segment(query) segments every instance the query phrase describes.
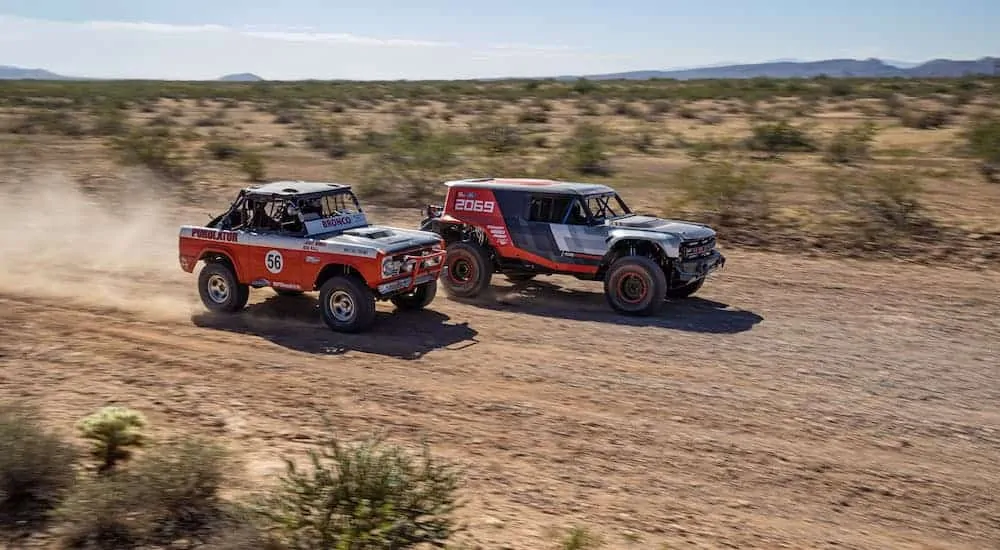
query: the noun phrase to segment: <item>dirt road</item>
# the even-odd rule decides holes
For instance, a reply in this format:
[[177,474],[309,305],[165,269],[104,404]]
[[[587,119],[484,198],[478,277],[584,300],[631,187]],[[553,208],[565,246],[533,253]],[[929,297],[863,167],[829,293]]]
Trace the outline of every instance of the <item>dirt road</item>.
[[657,319],[616,317],[605,305],[599,285],[554,277],[517,289],[498,277],[493,298],[466,304],[441,294],[428,311],[395,315],[385,304],[372,334],[334,335],[319,322],[314,297],[278,298],[268,290],[254,291],[246,313],[232,317],[206,316],[197,303],[193,279],[174,266],[173,231],[151,233],[137,226],[114,228],[87,206],[67,226],[72,246],[23,226],[16,232],[7,211],[3,243],[6,269],[0,282],[0,399],[29,398],[41,402],[55,425],[68,426],[103,403],[117,402],[143,410],[160,431],[186,430],[223,437],[240,452],[249,483],[272,481],[280,452],[305,448],[329,415],[348,437],[384,428],[395,441],[420,441],[467,465],[470,536],[486,548],[553,548],[552,530],[580,524],[604,536],[608,548],[706,547],[763,548],[997,548],[1000,543],[1000,349],[1000,273],[808,259],[730,251],[728,266],[693,299],[669,305]]

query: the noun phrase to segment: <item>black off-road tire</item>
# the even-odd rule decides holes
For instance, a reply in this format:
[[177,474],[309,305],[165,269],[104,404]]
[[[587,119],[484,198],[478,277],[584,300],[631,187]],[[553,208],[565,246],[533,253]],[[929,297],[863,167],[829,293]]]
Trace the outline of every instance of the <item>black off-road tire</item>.
[[604,282],[604,288],[606,299],[611,307],[620,313],[638,316],[648,316],[657,313],[665,300],[667,285],[665,273],[656,262],[646,256],[625,256],[615,261],[608,270]]
[[219,262],[208,262],[201,271],[198,278],[198,286],[200,298],[207,309],[213,312],[224,313],[232,313],[242,310],[246,305],[249,299],[250,291],[249,285],[241,284],[232,268],[227,264]]
[[667,298],[678,299],[686,298],[692,295],[702,287],[707,277],[703,277],[695,281],[680,287],[668,290],[666,294]]
[[493,273],[493,268],[486,249],[476,244],[465,242],[457,242],[448,246],[444,269],[440,279],[450,295],[463,298],[475,297],[488,289]]
[[399,310],[417,310],[422,309],[432,302],[436,294],[437,286],[437,280],[421,284],[414,288],[412,292],[405,294],[399,294],[391,297],[390,300]]
[[324,322],[328,327],[337,332],[356,333],[367,330],[374,323],[376,315],[375,300],[373,292],[359,278],[348,276],[335,276],[326,281],[320,288],[319,301],[321,316]]

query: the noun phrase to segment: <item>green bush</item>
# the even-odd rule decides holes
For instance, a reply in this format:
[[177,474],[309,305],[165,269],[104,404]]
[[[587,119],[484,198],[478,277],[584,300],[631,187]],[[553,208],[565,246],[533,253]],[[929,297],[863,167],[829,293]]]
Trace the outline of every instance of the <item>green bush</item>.
[[969,152],[982,161],[980,171],[988,181],[996,182],[1000,171],[1000,119],[993,117],[980,117],[975,119],[964,134]]
[[520,133],[515,126],[504,121],[500,121],[488,116],[481,116],[469,124],[469,130],[472,141],[488,155],[500,155],[510,153],[518,149],[522,142]]
[[817,150],[817,146],[804,130],[793,126],[786,121],[762,124],[753,127],[752,134],[746,141],[747,148],[754,151],[760,151],[775,155],[784,152],[812,152]]
[[436,134],[425,120],[408,118],[398,121],[391,136],[380,136],[375,140],[379,148],[374,156],[363,165],[358,192],[366,196],[377,197],[384,203],[399,206],[411,206],[424,202],[439,190],[441,181],[446,178],[449,170],[460,164],[457,152],[459,141],[455,136],[447,134]]
[[67,496],[74,484],[77,455],[72,445],[58,436],[42,427],[35,411],[27,408],[4,406],[0,408],[0,529],[11,529],[23,527],[33,527],[48,519],[49,514]]
[[132,457],[132,447],[140,447],[145,444],[146,438],[141,430],[146,427],[146,420],[141,413],[123,407],[109,406],[101,409],[81,421],[77,426],[82,437],[91,442],[91,455],[99,461],[98,471],[106,472],[112,469],[121,461]]
[[846,220],[864,240],[873,242],[893,237],[892,233],[909,232],[926,226],[928,222],[924,216],[920,197],[922,190],[919,180],[914,173],[907,171],[872,170],[859,174],[834,174],[826,177],[822,182],[837,206],[848,214]]
[[263,158],[256,151],[245,151],[240,154],[239,161],[240,168],[246,175],[249,182],[262,182],[266,177],[266,169]]
[[310,453],[311,468],[303,472],[293,461],[286,461],[287,469],[275,494],[264,502],[263,515],[270,526],[288,546],[305,550],[320,549],[357,550],[374,548],[397,549],[414,548],[426,542],[440,547],[458,530],[452,514],[458,507],[456,493],[461,477],[451,465],[441,463],[426,451],[419,462],[399,447],[382,445],[382,438],[374,438],[356,445],[344,445],[332,438]]
[[143,165],[152,170],[167,177],[179,178],[186,174],[187,170],[183,165],[183,157],[180,146],[174,136],[165,127],[155,129],[131,129],[125,135],[113,137],[110,143],[119,153],[121,161],[126,164],[132,164]]
[[610,175],[612,171],[607,152],[604,129],[599,125],[587,123],[581,123],[575,127],[572,134],[565,144],[565,155],[570,168],[581,174],[590,175]]
[[826,148],[823,159],[830,164],[849,164],[870,158],[870,146],[876,134],[877,128],[873,123],[865,123],[853,128],[838,131],[832,138]]
[[720,227],[738,222],[766,218],[769,213],[770,198],[766,186],[766,174],[751,166],[737,165],[727,161],[709,162],[705,161],[686,167],[675,174],[672,180],[672,185],[685,193],[681,205],[694,204],[708,217],[712,218]]
[[211,156],[217,160],[227,160],[239,156],[241,152],[241,148],[230,142],[218,140],[213,140],[206,144],[205,148],[209,152]]
[[917,129],[935,129],[943,127],[950,123],[951,115],[944,110],[922,111],[916,112],[911,110],[903,112],[900,116],[900,121],[905,127]]
[[225,454],[219,447],[203,441],[188,440],[177,443],[164,444],[151,449],[149,453],[138,459],[126,469],[116,470],[107,475],[86,479],[58,511],[58,518],[64,522],[66,543],[75,547],[119,548],[147,544],[168,543],[185,538],[209,538],[231,523],[229,508],[219,495],[225,464]]

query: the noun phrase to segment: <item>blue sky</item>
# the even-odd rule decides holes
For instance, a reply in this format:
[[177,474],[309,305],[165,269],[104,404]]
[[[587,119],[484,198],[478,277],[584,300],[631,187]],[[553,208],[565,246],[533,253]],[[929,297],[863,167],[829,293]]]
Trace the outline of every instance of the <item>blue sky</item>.
[[0,65],[44,68],[66,74],[106,77],[211,79],[231,72],[254,72],[266,78],[332,78],[375,79],[464,78],[506,76],[542,76],[698,66],[726,62],[754,62],[787,58],[812,60],[836,57],[866,57],[911,61],[942,57],[971,59],[1000,53],[1000,0],[848,0],[812,3],[800,0],[716,1],[631,0],[527,1],[426,0],[413,2],[308,0],[0,0]]

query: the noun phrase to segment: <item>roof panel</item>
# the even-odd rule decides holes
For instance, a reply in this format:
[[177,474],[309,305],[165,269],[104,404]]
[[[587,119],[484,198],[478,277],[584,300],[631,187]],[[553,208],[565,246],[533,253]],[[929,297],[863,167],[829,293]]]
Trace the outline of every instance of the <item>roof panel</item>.
[[350,189],[351,185],[328,182],[302,181],[283,181],[270,182],[259,186],[250,187],[247,191],[251,194],[260,195],[293,195],[319,193],[345,189]]
[[614,189],[606,185],[552,180],[548,179],[520,178],[483,178],[475,179],[456,180],[445,182],[445,186],[459,186],[472,188],[499,189],[526,191],[539,191],[581,195],[614,192]]

